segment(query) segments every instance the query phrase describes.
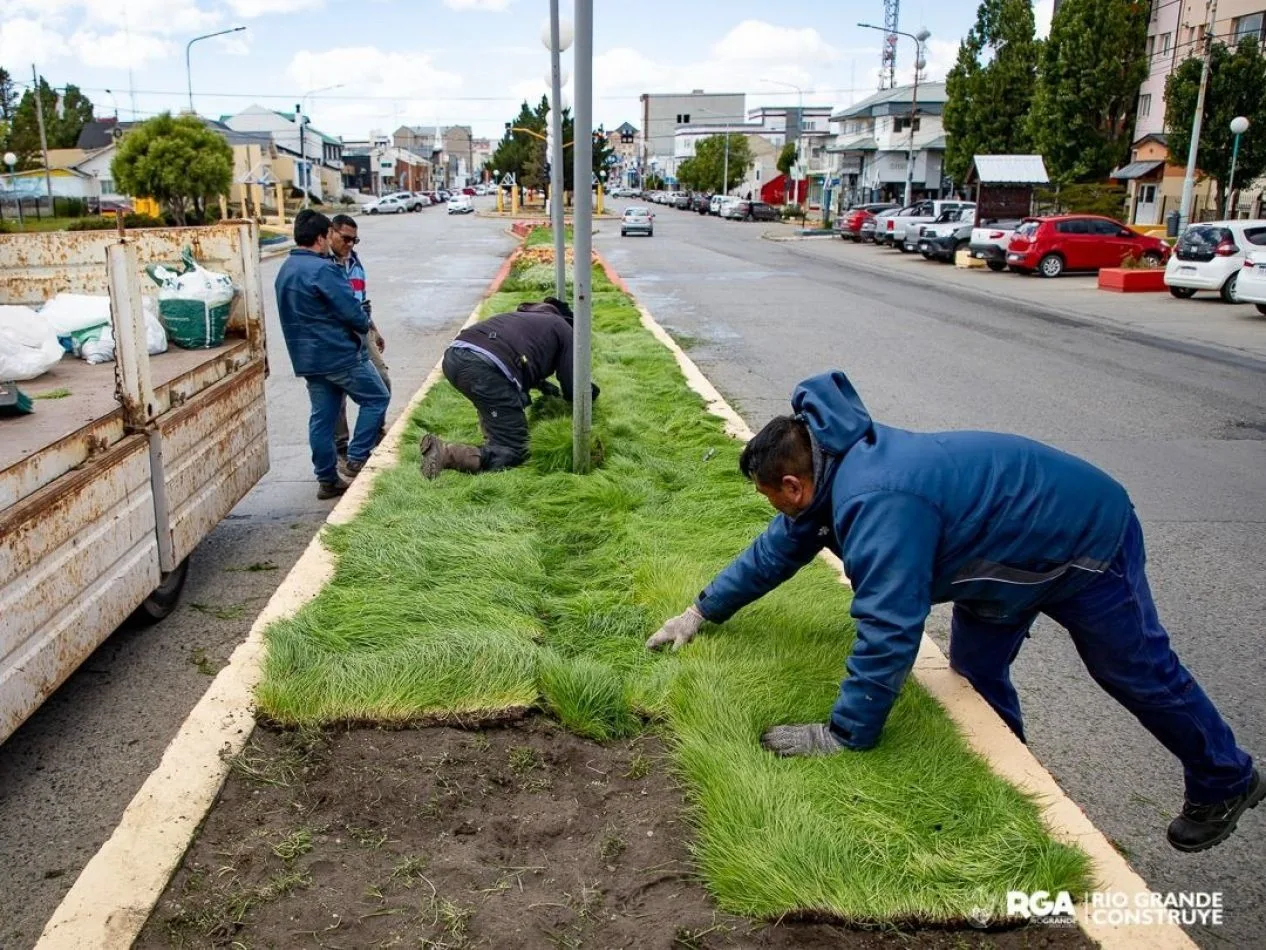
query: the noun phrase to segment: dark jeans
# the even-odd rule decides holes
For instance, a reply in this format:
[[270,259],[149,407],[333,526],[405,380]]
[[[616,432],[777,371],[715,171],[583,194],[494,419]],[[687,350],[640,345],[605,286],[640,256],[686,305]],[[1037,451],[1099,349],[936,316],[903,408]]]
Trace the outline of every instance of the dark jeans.
[[[1146,560],[1141,525],[1133,514],[1122,546],[1107,570],[1082,591],[1058,602],[1044,605],[1040,610],[1067,629],[1091,677],[1183,763],[1187,798],[1196,803],[1218,802],[1244,792],[1251,778],[1252,759],[1237,746],[1232,732],[1211,701],[1172,650],[1168,634],[1159,620],[1145,573]],[[1019,700],[1008,672],[1037,614],[1012,624],[986,623],[957,605],[953,614],[950,647],[950,667],[965,677],[1022,740],[1024,736]]]
[[522,392],[498,368],[478,353],[460,348],[448,348],[443,359],[442,370],[448,381],[476,406],[485,442],[480,448],[481,471],[493,471],[521,465],[529,456],[529,433]]
[[305,377],[310,400],[309,442],[315,474],[319,482],[331,483],[338,480],[335,441],[335,423],[346,396],[359,406],[355,431],[347,450],[348,461],[364,462],[376,444],[387,410],[390,394],[376,368],[366,359],[347,370],[337,373]]
[[[371,327],[366,337],[366,347],[370,360],[378,371],[389,393],[392,389],[388,368],[384,362],[380,346],[381,338],[375,328]],[[337,451],[342,454],[347,454],[350,441],[350,430],[347,422],[346,403],[344,398],[337,418],[335,428],[335,442]],[[385,433],[385,429],[380,429],[380,440]]]

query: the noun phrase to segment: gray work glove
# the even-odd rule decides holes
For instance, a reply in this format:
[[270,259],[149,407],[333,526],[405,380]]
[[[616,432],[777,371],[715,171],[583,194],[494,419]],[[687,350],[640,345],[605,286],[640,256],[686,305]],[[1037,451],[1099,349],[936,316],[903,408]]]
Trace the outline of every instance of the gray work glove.
[[761,741],[763,747],[781,757],[829,755],[843,751],[846,747],[835,738],[826,724],[811,724],[779,726],[768,729],[764,734]]
[[675,652],[688,643],[698,631],[704,619],[693,603],[685,612],[666,621],[662,627],[646,641],[646,649],[655,650],[671,642]]

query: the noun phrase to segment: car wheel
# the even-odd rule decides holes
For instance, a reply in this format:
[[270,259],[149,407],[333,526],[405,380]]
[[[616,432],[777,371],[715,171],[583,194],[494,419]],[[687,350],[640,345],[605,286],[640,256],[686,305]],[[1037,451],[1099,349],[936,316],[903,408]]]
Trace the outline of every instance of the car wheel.
[[1038,267],[1039,273],[1046,278],[1054,278],[1058,277],[1063,273],[1065,266],[1063,259],[1057,254],[1048,254],[1040,260]]
[[1223,285],[1219,292],[1221,299],[1227,303],[1234,304],[1239,302],[1237,291],[1238,272],[1232,274]]
[[1173,286],[1169,286],[1169,291],[1173,297],[1180,299],[1188,299],[1195,295],[1195,289],[1191,288]]
[[1163,264],[1163,259],[1161,255],[1154,251],[1147,251],[1142,256],[1142,261],[1149,267],[1154,268],[1158,268]]
[[377,215],[380,211],[376,208],[372,208],[370,209],[369,210],[369,214],[373,215]]
[[649,237],[653,237],[653,230],[649,230],[647,233],[648,238]]
[[933,256],[930,250],[921,250],[920,253],[922,257],[926,260],[931,260]]
[[622,229],[621,234],[622,237],[627,236],[628,232]]
[[989,260],[985,262],[988,269],[994,272],[1001,272],[1005,270],[1007,265],[1003,261],[993,260]]
[[176,607],[187,578],[189,558],[186,558],[170,572],[161,575],[159,586],[137,607],[132,616],[135,621],[145,624],[154,623],[167,617]]
[[1257,310],[1263,315],[1266,315],[1266,304],[1261,303],[1257,303],[1256,306]]

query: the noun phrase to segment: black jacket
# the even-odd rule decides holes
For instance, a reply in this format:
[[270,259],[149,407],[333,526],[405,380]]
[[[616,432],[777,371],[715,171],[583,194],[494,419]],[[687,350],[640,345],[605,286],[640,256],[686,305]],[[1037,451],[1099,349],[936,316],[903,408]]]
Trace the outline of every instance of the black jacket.
[[552,305],[545,303],[523,303],[517,311],[495,315],[473,325],[459,333],[457,339],[481,348],[497,356],[517,378],[524,392],[541,386],[551,375],[557,375],[563,398],[572,400],[573,340],[572,326]]

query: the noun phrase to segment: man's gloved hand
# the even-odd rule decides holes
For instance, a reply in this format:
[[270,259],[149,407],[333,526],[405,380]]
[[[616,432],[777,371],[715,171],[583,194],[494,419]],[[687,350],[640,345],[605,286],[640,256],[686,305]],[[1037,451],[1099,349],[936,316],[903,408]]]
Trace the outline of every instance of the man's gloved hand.
[[768,729],[762,737],[761,742],[763,747],[781,757],[829,755],[843,751],[846,747],[835,738],[826,724],[811,724],[779,726]]
[[372,318],[372,305],[370,299],[366,299],[362,301],[362,307],[367,317]]
[[646,649],[655,650],[671,642],[674,652],[689,642],[699,630],[704,618],[693,604],[685,612],[668,620],[661,628],[646,641]]
[[600,387],[595,383],[591,383],[591,405],[597,401],[600,394]]
[[543,396],[557,397],[561,397],[561,389],[556,385],[547,381],[542,381],[537,387]]

